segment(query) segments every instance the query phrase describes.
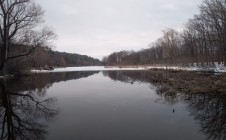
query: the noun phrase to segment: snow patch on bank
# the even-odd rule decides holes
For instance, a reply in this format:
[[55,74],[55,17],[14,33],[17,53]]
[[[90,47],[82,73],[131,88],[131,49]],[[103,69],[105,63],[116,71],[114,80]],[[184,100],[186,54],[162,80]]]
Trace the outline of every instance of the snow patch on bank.
[[187,67],[171,66],[147,66],[146,69],[162,69],[177,70],[192,71],[203,71],[210,72],[221,73],[225,73],[226,71],[226,66],[225,68],[224,64],[221,64],[215,63],[213,67],[200,67],[195,64],[193,66]]
[[60,68],[56,68],[53,70],[32,70],[31,72],[37,73],[41,73],[58,72],[66,72],[83,71],[114,71],[137,70],[141,70],[158,69],[163,69],[176,70],[193,71],[202,71],[211,72],[222,73],[226,73],[226,67],[223,65],[225,64],[215,64],[215,66],[213,67],[199,67],[195,65],[193,66],[188,67],[170,66],[132,66],[122,67],[110,66],[112,67],[97,66],[79,67],[70,67]]
[[60,68],[56,68],[53,70],[31,70],[31,72],[38,73],[54,72],[67,72],[82,71],[111,71],[126,70],[145,70],[145,67],[130,67],[126,68],[112,67],[96,66],[90,66],[88,67],[70,67]]

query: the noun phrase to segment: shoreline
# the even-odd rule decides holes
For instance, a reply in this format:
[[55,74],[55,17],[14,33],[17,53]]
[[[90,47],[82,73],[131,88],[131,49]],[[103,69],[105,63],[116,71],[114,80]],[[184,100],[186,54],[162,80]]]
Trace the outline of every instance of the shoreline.
[[168,70],[185,71],[193,71],[202,72],[219,73],[226,73],[226,66],[219,65],[215,67],[198,67],[194,66],[192,67],[188,67],[172,66],[163,66],[157,65],[159,66],[143,65],[136,65],[132,66],[134,65],[126,66],[127,65],[123,66],[122,65],[118,66],[104,66],[107,68],[122,68],[120,69],[127,68],[138,68],[148,70],[158,69],[161,70]]
[[[59,68],[61,67],[54,68],[50,70],[38,69],[32,69],[28,71],[24,71],[19,75],[25,75],[35,73],[46,73],[63,72],[67,72],[84,71],[130,71],[149,70],[157,70],[176,71],[186,71],[208,73],[226,73],[226,66],[222,66],[212,67],[189,67],[171,66],[162,66],[158,65],[154,66],[148,65],[116,65],[114,66],[90,66],[72,67],[65,67]],[[0,79],[4,79],[4,76],[0,75]],[[16,76],[14,75],[10,75],[9,77]]]
[[[142,72],[142,73],[134,71],[122,72],[124,71],[119,71],[120,74],[111,74],[113,79],[117,79],[117,75],[123,75],[129,79],[133,82],[137,81],[138,82],[142,82],[149,83],[154,86],[157,92],[157,93],[166,95],[167,96],[173,96],[179,93],[192,94],[225,94],[226,92],[226,74],[222,72],[222,75],[214,74],[202,73],[198,73],[194,71],[174,71],[166,70],[154,69],[156,70],[151,70]],[[118,80],[122,80],[119,76]]]
[[134,70],[156,70],[154,69],[162,70],[166,70],[183,71],[192,71],[208,73],[226,73],[226,67],[223,66],[219,67],[188,67],[170,66],[159,66],[141,65],[123,65],[125,66],[119,65],[121,66],[92,66],[74,67],[69,67],[55,68],[52,70],[40,70],[34,69],[29,72],[34,73],[44,73],[61,72],[65,72],[82,71],[118,71],[116,70],[120,71],[129,70],[127,71]]

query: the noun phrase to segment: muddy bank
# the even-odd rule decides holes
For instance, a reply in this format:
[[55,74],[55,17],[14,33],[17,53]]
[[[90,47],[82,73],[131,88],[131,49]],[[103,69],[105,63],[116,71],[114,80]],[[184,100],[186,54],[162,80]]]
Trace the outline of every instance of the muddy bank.
[[[213,93],[226,94],[226,75],[224,74],[218,75],[196,72],[173,71],[172,71],[154,71],[158,73],[164,73],[168,75],[162,79],[155,79],[155,82],[163,83],[164,85],[159,87],[158,91],[161,92],[168,92],[172,93],[180,91],[180,92],[189,93]],[[151,73],[153,72],[152,70]]]
[[211,93],[226,94],[226,75],[225,73],[217,74],[219,75],[208,73],[196,72],[184,71],[166,70],[152,69],[154,70],[150,70],[143,72],[136,71],[116,72],[105,72],[104,74],[109,76],[111,79],[129,82],[143,82],[150,83],[155,87],[157,92],[161,92],[162,93],[164,92],[173,94],[174,93],[180,92],[189,93]]

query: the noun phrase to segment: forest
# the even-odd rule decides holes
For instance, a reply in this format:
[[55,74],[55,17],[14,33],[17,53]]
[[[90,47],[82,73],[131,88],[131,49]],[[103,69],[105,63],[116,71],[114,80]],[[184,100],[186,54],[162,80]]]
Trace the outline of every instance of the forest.
[[187,21],[182,31],[178,31],[175,29],[169,28],[164,30],[162,37],[158,38],[156,41],[149,44],[149,48],[138,51],[125,51],[115,52],[103,58],[103,62],[107,65],[170,65],[189,66],[194,65],[202,67],[205,66],[214,66],[215,63],[222,64],[226,65],[226,0],[204,0],[199,7],[199,13],[195,15]]
[[53,39],[54,41],[57,37],[53,28],[48,26],[44,25],[44,21],[43,17],[44,15],[44,11],[40,5],[33,0],[4,0],[0,2],[0,74],[5,75],[13,73],[17,73],[21,71],[33,69],[53,69],[53,67],[59,67],[80,66],[101,65],[101,63],[98,59],[94,59],[89,56],[69,53],[53,51],[51,46]]
[[54,51],[49,48],[48,48],[38,47],[40,48],[36,48],[35,51],[25,57],[21,57],[17,59],[13,60],[10,60],[10,62],[8,65],[8,71],[11,73],[17,72],[19,70],[40,69],[49,69],[49,67],[62,67],[89,66],[98,66],[102,65],[102,62],[100,60],[96,59],[93,58],[86,55],[81,55],[79,54],[62,52]]

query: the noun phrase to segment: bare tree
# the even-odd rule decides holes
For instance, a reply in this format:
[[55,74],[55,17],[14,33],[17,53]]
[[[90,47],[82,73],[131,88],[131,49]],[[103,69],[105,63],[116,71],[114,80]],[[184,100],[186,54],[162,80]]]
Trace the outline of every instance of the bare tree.
[[31,53],[35,48],[40,47],[46,47],[49,40],[54,39],[56,36],[51,28],[39,26],[44,22],[42,18],[44,13],[41,7],[32,0],[0,0],[0,38],[1,42],[0,51],[0,70],[3,70],[3,74],[6,74],[7,70],[7,64],[8,60],[17,58],[25,56]]
[[[144,49],[133,53],[127,56],[122,59],[116,59],[120,53],[116,53],[112,54],[108,58],[107,64],[111,65],[114,64],[128,64],[132,65],[143,64],[156,64],[173,65],[177,64],[186,66],[195,64],[203,67],[206,66],[214,66],[215,62],[222,63],[226,64],[226,0],[204,0],[199,9],[200,13],[196,15],[191,19],[189,19],[183,31],[184,32],[179,32],[174,29],[167,29],[163,31],[163,36],[154,42],[149,45],[150,49]],[[118,63],[112,63],[113,61]]]

